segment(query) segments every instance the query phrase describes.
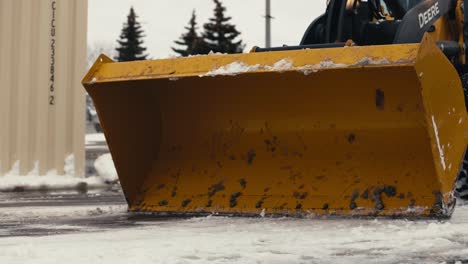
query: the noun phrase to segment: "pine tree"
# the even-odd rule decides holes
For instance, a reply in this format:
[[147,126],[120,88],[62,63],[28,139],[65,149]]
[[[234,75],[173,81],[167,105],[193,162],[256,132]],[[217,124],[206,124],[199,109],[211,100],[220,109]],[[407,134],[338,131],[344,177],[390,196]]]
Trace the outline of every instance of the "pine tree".
[[227,53],[240,53],[243,51],[244,47],[241,40],[236,41],[236,38],[240,36],[240,32],[236,28],[236,27],[228,22],[233,18],[225,15],[226,9],[219,0],[214,0],[215,6],[214,13],[214,17],[210,19],[208,23],[204,24],[204,28],[203,37],[205,45],[206,45],[205,50],[208,49],[214,52]]
[[137,22],[137,16],[132,6],[127,17],[127,21],[124,25],[119,40],[117,40],[119,46],[116,50],[118,55],[114,58],[120,62],[128,61],[146,60],[148,55],[144,53],[147,49],[141,45],[145,42],[141,39],[144,37],[143,31],[139,22]]
[[185,27],[187,33],[181,35],[180,40],[174,41],[177,45],[184,46],[186,47],[182,48],[172,48],[173,51],[185,57],[190,55],[194,55],[199,54],[208,53],[209,51],[204,52],[203,47],[206,45],[203,45],[203,39],[198,35],[197,30],[197,26],[195,10],[194,10],[191,18],[189,22],[189,26]]

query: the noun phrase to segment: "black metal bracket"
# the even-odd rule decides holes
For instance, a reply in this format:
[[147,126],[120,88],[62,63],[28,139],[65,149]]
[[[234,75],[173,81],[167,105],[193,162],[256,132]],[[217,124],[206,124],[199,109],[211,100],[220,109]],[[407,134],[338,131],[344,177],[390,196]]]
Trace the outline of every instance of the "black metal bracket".
[[344,47],[347,44],[343,42],[344,43],[336,43],[316,44],[305,45],[293,46],[285,46],[281,47],[263,48],[255,47],[250,51],[253,52],[260,52],[281,51],[298,50],[311,49],[332,48]]
[[463,5],[464,20],[463,25],[464,46],[465,56],[465,63],[468,63],[468,51],[467,53],[468,45],[467,47],[468,39],[468,13],[466,9],[468,8],[468,0],[464,0]]

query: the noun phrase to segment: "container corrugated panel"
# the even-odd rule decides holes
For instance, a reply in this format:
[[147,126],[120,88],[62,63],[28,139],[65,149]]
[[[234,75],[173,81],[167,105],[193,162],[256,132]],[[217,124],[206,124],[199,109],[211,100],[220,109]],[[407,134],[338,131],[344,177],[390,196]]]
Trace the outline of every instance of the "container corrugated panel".
[[84,175],[84,140],[85,100],[84,93],[80,87],[80,80],[86,69],[87,0],[1,0],[0,5],[0,32],[2,36],[0,40],[0,83],[0,176],[11,171],[15,163],[19,165],[19,174],[26,175],[38,165],[40,174],[44,174],[55,169],[60,174],[64,174],[65,160],[73,155],[75,164],[75,174],[79,176]]

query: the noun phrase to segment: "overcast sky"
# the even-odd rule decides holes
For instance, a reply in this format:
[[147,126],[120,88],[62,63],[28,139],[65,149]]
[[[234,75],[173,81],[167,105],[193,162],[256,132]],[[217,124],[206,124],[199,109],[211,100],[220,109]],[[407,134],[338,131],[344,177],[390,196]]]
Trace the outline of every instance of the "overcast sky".
[[[117,39],[132,5],[135,9],[146,35],[145,39],[148,52],[152,58],[162,58],[174,55],[170,47],[174,46],[173,41],[179,38],[190,18],[192,10],[196,11],[200,28],[212,16],[214,4],[212,0],[89,0],[88,44],[92,46],[105,46],[109,47],[115,45]],[[272,37],[273,45],[277,46],[285,44],[292,45],[298,44],[304,32],[312,20],[325,11],[325,0],[272,0],[272,14],[275,18],[272,23],[273,32]],[[227,14],[233,18],[232,22],[242,34],[242,38],[247,45],[246,52],[254,45],[264,46],[265,40],[265,22],[264,18],[265,10],[265,0],[222,0],[227,9]]]

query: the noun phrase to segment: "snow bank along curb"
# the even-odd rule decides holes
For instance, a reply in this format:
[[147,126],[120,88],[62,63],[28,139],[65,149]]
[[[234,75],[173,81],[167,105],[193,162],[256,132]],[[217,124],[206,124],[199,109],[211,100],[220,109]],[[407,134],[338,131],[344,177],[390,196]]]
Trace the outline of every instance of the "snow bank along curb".
[[16,161],[11,171],[4,176],[0,178],[0,192],[11,192],[34,191],[68,190],[76,190],[80,192],[85,192],[90,189],[96,189],[107,188],[111,185],[118,183],[118,177],[110,154],[106,154],[99,157],[94,164],[100,176],[98,176],[83,178],[72,176],[74,174],[74,161],[73,156],[67,157],[65,161],[65,175],[60,175],[55,171],[50,171],[44,176],[39,176],[39,163],[36,162],[33,170],[27,175],[20,175],[19,170],[19,161]]
[[24,176],[18,176],[8,175],[0,178],[0,192],[11,192],[34,191],[66,190],[75,190],[85,192],[90,189],[106,188],[108,185],[105,180],[99,177],[80,178],[72,176],[49,175],[43,176],[30,176],[32,175]]

